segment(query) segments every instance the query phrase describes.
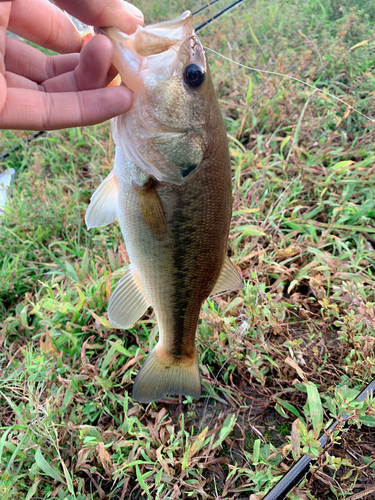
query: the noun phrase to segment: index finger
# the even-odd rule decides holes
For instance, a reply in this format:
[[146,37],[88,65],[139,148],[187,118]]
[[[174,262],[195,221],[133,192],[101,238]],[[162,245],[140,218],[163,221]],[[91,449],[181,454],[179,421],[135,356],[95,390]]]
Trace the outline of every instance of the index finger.
[[47,0],[16,0],[11,3],[11,9],[8,29],[12,32],[28,40],[46,48],[62,53],[80,52],[82,44],[81,36],[64,12]]
[[102,122],[127,111],[132,103],[132,94],[127,88],[119,87],[103,88],[77,92],[44,92],[27,88],[9,88],[4,108],[0,116],[0,129],[50,130],[64,128],[92,125]]
[[132,34],[136,29],[138,25],[143,25],[144,20],[142,12],[132,4],[123,0],[79,0],[55,0],[55,3],[75,17],[87,24],[91,26],[104,27],[115,27],[127,34]]

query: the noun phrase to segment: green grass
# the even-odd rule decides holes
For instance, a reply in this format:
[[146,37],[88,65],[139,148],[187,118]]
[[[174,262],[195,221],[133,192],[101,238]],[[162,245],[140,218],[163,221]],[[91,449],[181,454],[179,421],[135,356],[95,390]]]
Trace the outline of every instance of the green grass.
[[[205,302],[197,335],[204,394],[199,402],[186,397],[181,414],[175,397],[145,407],[131,401],[133,379],[159,333],[152,311],[125,332],[110,326],[106,312],[108,298],[129,260],[118,224],[87,231],[83,220],[91,194],[111,169],[114,153],[108,125],[46,133],[0,162],[0,166],[18,169],[13,193],[0,226],[0,499],[57,500],[216,498],[262,498],[303,452],[318,459],[310,479],[303,482],[290,498],[344,498],[367,489],[374,484],[374,401],[358,404],[354,397],[375,375],[375,175],[374,130],[369,120],[322,94],[286,78],[248,71],[209,53],[210,65],[228,131],[232,158],[234,203],[229,252],[245,278],[245,289],[238,294],[221,294]],[[204,44],[243,64],[298,77],[345,100],[365,114],[375,118],[373,65],[375,8],[370,0],[257,1],[243,5],[199,32]],[[173,2],[156,5],[139,1],[148,22],[166,19],[199,6],[194,3]],[[351,424],[339,435],[332,434],[333,446],[322,452],[316,442],[323,425],[347,415]],[[27,136],[27,132],[2,131],[0,135],[2,147],[8,149]],[[197,17],[197,24],[208,16],[208,9]],[[220,10],[225,2],[218,2],[211,12]]]

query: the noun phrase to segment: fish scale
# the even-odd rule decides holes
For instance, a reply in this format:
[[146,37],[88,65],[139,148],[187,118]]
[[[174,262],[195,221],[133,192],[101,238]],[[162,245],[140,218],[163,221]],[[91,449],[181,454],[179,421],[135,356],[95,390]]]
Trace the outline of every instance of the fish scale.
[[[147,358],[134,383],[133,399],[143,402],[155,401],[167,394],[183,394],[199,398],[201,387],[195,339],[201,306],[210,293],[242,288],[242,280],[227,256],[227,245],[232,205],[230,160],[226,132],[203,48],[194,32],[191,14],[187,12],[175,20],[138,29],[134,36],[125,35],[111,28],[103,30],[113,42],[116,66],[124,82],[135,91],[133,106],[127,113],[113,120],[113,135],[117,146],[114,169],[93,195],[86,217],[88,228],[106,224],[118,218],[131,264],[110,298],[108,312],[110,322],[126,329],[152,305],[159,327],[159,341]],[[171,61],[167,68],[159,63],[167,61]]]

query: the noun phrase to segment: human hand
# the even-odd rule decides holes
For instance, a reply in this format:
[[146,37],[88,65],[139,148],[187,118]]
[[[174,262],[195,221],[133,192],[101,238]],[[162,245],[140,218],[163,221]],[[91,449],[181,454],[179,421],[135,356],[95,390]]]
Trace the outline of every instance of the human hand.
[[[13,1],[0,1],[0,128],[44,130],[96,124],[127,111],[132,104],[132,94],[127,88],[121,87],[102,88],[116,75],[110,70],[113,51],[111,42],[103,35],[94,36],[80,52],[82,45],[81,37],[64,12],[47,0],[17,0]],[[134,6],[120,0],[79,0],[55,0],[57,4],[86,24],[98,26],[114,26],[129,34],[135,31],[136,27],[143,24],[142,14]],[[47,57],[39,50],[6,35],[6,29],[41,46],[66,54]]]

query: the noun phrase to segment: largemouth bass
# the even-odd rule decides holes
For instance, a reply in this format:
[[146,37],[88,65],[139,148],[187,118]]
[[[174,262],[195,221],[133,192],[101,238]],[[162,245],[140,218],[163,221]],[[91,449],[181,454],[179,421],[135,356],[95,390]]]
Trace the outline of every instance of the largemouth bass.
[[137,29],[134,35],[128,36],[113,28],[102,29],[114,45],[114,63],[123,81],[134,93],[133,107],[126,113],[112,120],[112,129],[116,150],[114,169],[94,193],[86,215],[87,228],[109,224],[118,218],[131,263],[110,298],[108,312],[110,323],[122,328],[129,328],[152,304],[159,326],[159,341],[150,353],[135,380],[132,394],[135,400],[148,403],[169,394],[189,395],[199,399],[201,387],[195,338],[202,303],[212,293],[243,288],[242,280],[227,256],[227,244],[232,205],[230,160],[226,133],[204,50],[194,31],[192,16],[188,10],[177,19]]

